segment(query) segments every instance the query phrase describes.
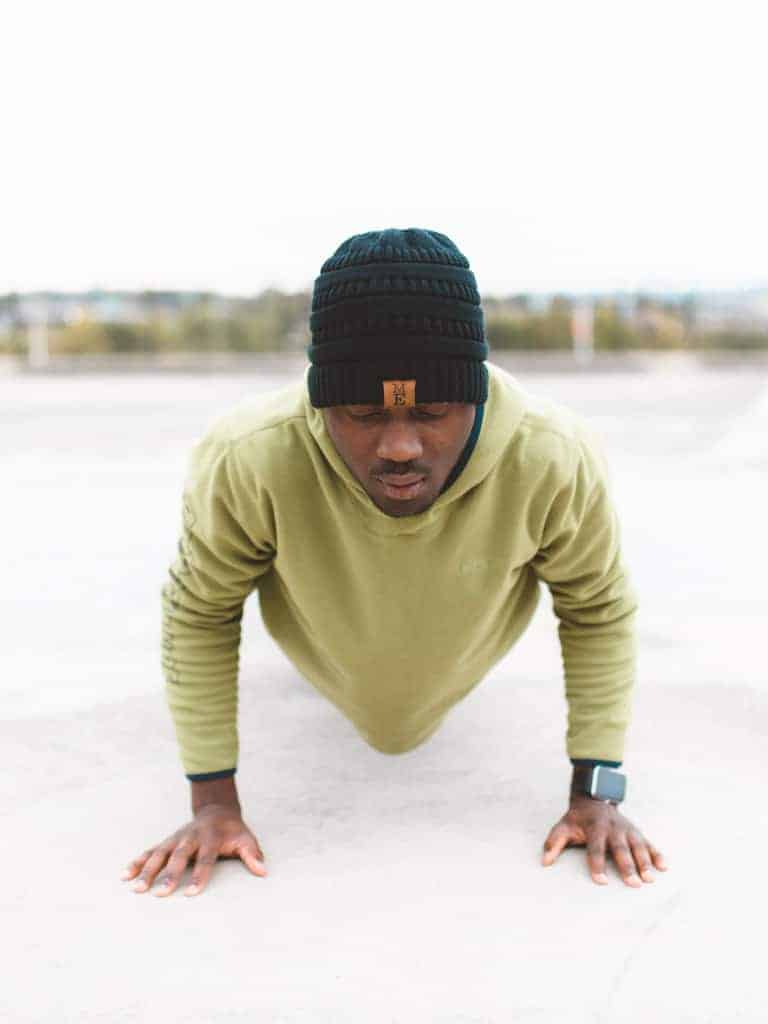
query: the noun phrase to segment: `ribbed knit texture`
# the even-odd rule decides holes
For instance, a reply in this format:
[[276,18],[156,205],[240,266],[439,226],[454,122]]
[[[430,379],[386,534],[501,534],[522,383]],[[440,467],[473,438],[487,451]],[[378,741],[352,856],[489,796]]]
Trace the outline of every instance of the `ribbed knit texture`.
[[484,330],[484,321],[477,284],[466,257],[445,234],[417,228],[389,229],[350,236],[323,265],[314,286],[310,326],[312,342],[307,351],[311,364],[307,385],[313,407],[341,404],[379,404],[383,401],[382,379],[416,379],[416,402],[459,401],[481,404],[487,400],[488,377],[484,362],[489,352]]

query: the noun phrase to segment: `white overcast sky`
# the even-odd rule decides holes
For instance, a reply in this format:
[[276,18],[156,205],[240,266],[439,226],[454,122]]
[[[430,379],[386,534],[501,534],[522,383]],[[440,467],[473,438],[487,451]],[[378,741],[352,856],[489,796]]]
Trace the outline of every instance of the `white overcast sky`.
[[3,4],[0,85],[2,116],[0,167],[0,289],[201,288],[248,295],[267,287],[310,288],[324,260],[351,234],[389,227],[422,227],[447,233],[467,256],[483,293],[636,288],[728,288],[768,284],[766,5],[736,2],[455,2],[226,2],[12,2]]

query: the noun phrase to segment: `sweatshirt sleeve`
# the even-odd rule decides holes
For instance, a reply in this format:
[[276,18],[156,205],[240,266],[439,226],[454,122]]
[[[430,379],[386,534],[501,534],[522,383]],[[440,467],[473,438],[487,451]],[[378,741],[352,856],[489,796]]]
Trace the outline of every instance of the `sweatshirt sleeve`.
[[565,677],[565,693],[568,706],[567,753],[570,758],[622,762],[625,738],[631,715],[631,702],[636,670],[636,643],[635,624],[638,599],[622,557],[620,527],[611,496],[608,467],[598,439],[583,425],[579,431],[578,456],[569,480],[557,490],[549,509],[540,548],[531,563],[538,577],[546,582],[551,593],[553,611],[559,620],[558,631]]
[[180,750],[180,759],[188,778],[215,778],[235,774],[239,750],[237,726],[239,646],[244,601],[256,585],[259,577],[270,569],[275,552],[269,500],[249,473],[239,469],[234,443],[207,437],[193,447],[182,497],[182,520],[178,551],[162,589],[162,661],[166,697]]

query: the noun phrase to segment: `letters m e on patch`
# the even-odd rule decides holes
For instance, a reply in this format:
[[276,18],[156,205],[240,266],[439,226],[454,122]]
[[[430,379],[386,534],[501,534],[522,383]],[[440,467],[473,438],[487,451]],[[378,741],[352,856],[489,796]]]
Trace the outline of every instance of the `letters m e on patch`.
[[383,400],[384,406],[388,408],[403,407],[411,407],[416,405],[416,379],[409,380],[386,380],[382,381],[383,387]]

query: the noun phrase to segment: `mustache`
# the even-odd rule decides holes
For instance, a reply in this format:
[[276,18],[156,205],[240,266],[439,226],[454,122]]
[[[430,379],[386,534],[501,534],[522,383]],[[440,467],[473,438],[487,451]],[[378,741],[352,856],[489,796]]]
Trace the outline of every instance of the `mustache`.
[[408,475],[413,474],[428,477],[430,471],[417,465],[398,463],[391,465],[377,468],[372,471],[371,475],[376,476],[386,475],[387,476]]

